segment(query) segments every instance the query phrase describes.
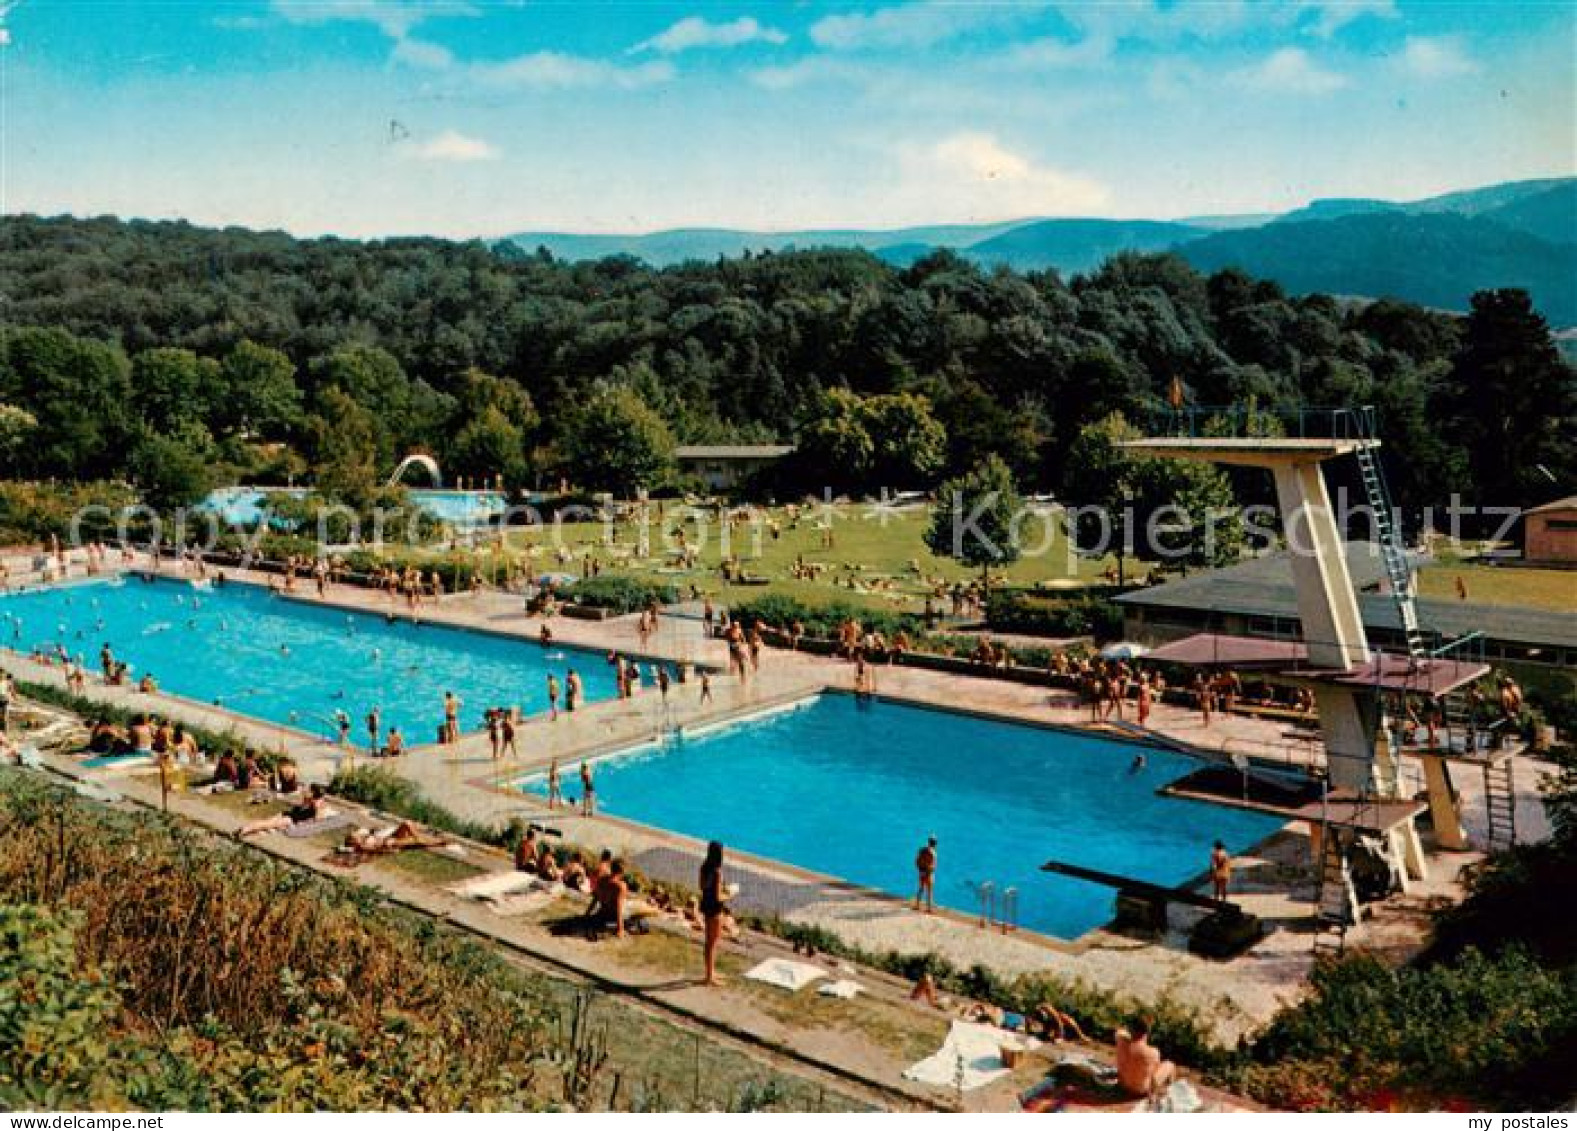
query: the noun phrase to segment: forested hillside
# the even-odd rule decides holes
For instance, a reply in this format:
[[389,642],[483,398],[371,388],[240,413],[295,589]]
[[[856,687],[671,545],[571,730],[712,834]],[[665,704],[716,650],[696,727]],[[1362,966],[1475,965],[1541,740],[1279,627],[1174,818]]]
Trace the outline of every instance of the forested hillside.
[[[626,489],[633,483],[598,483],[598,440],[618,434],[661,452],[677,442],[851,437],[803,474],[835,488],[923,487],[999,453],[1027,488],[1062,489],[1065,456],[1081,428],[1117,410],[1132,414],[1157,404],[1175,377],[1195,404],[1379,404],[1395,488],[1406,503],[1443,502],[1457,488],[1487,502],[1528,504],[1577,488],[1576,384],[1522,293],[1480,294],[1468,320],[1397,303],[1344,304],[1323,296],[1296,298],[1230,268],[1206,277],[1172,256],[1121,255],[1083,278],[980,268],[942,251],[901,270],[859,250],[772,254],[655,270],[622,258],[570,265],[512,248],[417,239],[364,243],[163,223],[10,218],[0,222],[0,276],[5,302],[0,358],[0,457],[8,474],[81,478],[129,475],[171,502],[217,476],[315,474],[328,485],[364,483],[412,446],[431,449],[453,474],[503,475],[519,484],[570,469],[584,484]],[[939,458],[905,459],[906,440],[941,447]],[[639,465],[660,477],[662,460]]]

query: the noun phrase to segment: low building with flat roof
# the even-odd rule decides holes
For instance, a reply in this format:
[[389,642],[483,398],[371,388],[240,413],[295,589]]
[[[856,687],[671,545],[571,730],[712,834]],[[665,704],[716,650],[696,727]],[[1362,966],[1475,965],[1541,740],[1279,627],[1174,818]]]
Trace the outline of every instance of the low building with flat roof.
[[1577,495],[1575,495],[1523,511],[1523,558],[1526,563],[1554,567],[1577,568]]
[[[1126,637],[1155,645],[1205,632],[1283,640],[1298,639],[1302,633],[1287,552],[1278,552],[1129,592],[1115,598],[1124,611]],[[1483,658],[1577,668],[1577,612],[1505,605],[1492,605],[1419,597],[1416,602],[1420,624],[1448,640],[1478,632],[1483,633]],[[1407,653],[1396,602],[1383,590],[1385,571],[1377,544],[1350,540],[1344,550],[1365,628],[1372,647]]]
[[792,453],[796,449],[791,445],[682,445],[675,449],[675,458],[681,474],[699,477],[711,490],[726,491],[736,489],[756,474]]

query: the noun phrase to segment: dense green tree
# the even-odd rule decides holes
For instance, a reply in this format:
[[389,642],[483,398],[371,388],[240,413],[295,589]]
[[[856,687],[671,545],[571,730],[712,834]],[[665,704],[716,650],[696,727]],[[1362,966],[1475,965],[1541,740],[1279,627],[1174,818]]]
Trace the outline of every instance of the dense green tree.
[[581,488],[610,491],[625,498],[638,490],[657,487],[672,473],[674,441],[666,423],[631,389],[610,385],[594,391],[570,422],[563,441],[566,464],[573,481]]
[[488,405],[462,426],[452,441],[448,463],[452,474],[466,476],[477,482],[492,483],[499,476],[508,486],[518,486],[524,482],[526,470],[525,435],[497,406]]
[[139,489],[146,503],[162,510],[191,506],[201,500],[215,485],[212,461],[212,440],[203,425],[194,421],[182,421],[172,429],[160,430],[145,426],[135,438],[126,461],[129,478]]
[[302,411],[302,393],[297,384],[295,366],[282,351],[243,340],[231,350],[222,363],[223,399],[218,408],[219,423],[225,432],[242,432],[261,437],[281,437],[290,434],[299,424]]
[[1187,461],[1141,457],[1125,451],[1118,445],[1140,433],[1119,414],[1113,414],[1082,429],[1068,456],[1064,502],[1072,509],[1073,525],[1069,532],[1086,551],[1131,553],[1143,559],[1202,565],[1220,565],[1235,558],[1243,547],[1243,519],[1225,473],[1215,466]]
[[19,458],[35,435],[38,425],[36,418],[29,412],[13,405],[0,403],[0,474],[13,469],[17,464]]
[[211,359],[202,358],[188,349],[163,347],[145,350],[132,359],[132,407],[143,425],[150,429],[166,431],[188,424],[206,425],[217,415],[217,407],[224,399],[220,394],[220,366]]
[[935,553],[981,569],[983,582],[989,584],[989,568],[1007,566],[1021,557],[1026,509],[1005,461],[991,455],[973,471],[942,483],[925,538],[928,547]]
[[1559,357],[1543,317],[1534,310],[1526,291],[1511,289],[1475,294],[1461,349],[1457,354],[1442,398],[1451,429],[1460,437],[1478,496],[1476,503],[1487,506],[1530,506],[1571,489],[1577,481],[1577,372]]
[[31,413],[38,424],[31,444],[18,455],[19,470],[26,474],[86,479],[108,476],[122,472],[129,426],[130,366],[124,354],[115,346],[84,340],[58,329],[21,328],[0,333],[0,399]]

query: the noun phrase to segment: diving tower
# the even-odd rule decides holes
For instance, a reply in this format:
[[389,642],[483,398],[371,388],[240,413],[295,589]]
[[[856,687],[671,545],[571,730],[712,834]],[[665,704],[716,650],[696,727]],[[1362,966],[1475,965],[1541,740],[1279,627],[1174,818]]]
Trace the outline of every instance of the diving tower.
[[[1302,639],[1294,642],[1200,634],[1154,650],[1149,658],[1186,664],[1258,670],[1313,692],[1325,754],[1325,779],[1319,804],[1280,805],[1267,802],[1260,808],[1309,822],[1321,878],[1317,940],[1333,936],[1336,947],[1359,910],[1348,868],[1348,858],[1360,838],[1384,842],[1398,883],[1425,877],[1425,861],[1414,820],[1424,807],[1403,796],[1398,764],[1406,730],[1387,710],[1420,698],[1431,705],[1448,702],[1489,672],[1487,665],[1431,647],[1417,616],[1412,576],[1377,453],[1380,446],[1373,407],[1298,411],[1295,436],[1205,435],[1247,415],[1237,409],[1174,409],[1158,434],[1119,443],[1134,455],[1265,469],[1273,476],[1282,529],[1290,554]],[[1371,650],[1322,467],[1325,463],[1351,456],[1357,461],[1392,597],[1406,644],[1406,655]],[[1493,831],[1497,813],[1514,812],[1514,802],[1495,794],[1511,790],[1508,758],[1482,749],[1476,734],[1459,750],[1449,739],[1438,745],[1433,725],[1429,744],[1407,749],[1423,763],[1428,809],[1441,848],[1467,848],[1447,763],[1465,760],[1484,767]],[[1452,709],[1442,706],[1438,713],[1449,721]]]

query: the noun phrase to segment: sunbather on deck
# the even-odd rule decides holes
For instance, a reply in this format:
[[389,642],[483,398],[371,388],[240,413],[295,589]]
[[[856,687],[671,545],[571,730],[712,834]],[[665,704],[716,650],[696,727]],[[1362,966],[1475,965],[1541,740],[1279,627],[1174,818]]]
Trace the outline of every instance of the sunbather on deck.
[[242,827],[237,835],[242,838],[264,832],[288,829],[295,825],[319,819],[329,815],[326,796],[323,786],[315,784],[310,787],[307,797],[300,803],[289,808],[285,813],[252,822]]

